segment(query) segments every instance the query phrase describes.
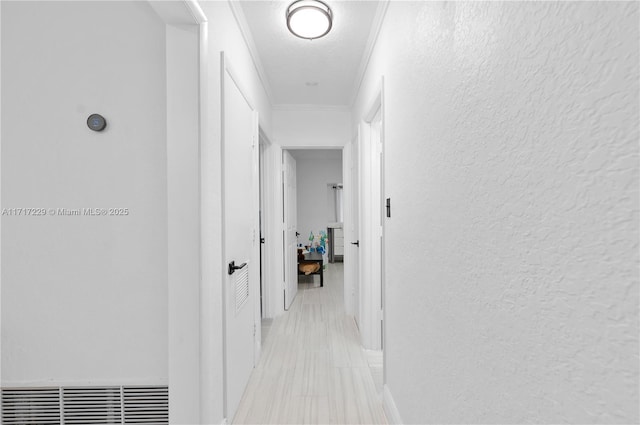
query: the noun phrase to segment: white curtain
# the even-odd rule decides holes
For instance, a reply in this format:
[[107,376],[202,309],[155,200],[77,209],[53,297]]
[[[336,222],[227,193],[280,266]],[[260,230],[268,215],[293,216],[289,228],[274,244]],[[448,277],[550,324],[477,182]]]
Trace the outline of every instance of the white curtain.
[[334,186],[335,200],[335,212],[336,222],[343,223],[343,188],[342,184],[337,184],[339,185]]

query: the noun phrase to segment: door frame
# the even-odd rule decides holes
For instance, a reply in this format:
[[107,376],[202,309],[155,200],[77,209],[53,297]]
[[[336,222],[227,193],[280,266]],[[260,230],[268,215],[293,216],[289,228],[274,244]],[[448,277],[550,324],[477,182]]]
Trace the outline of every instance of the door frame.
[[[345,178],[344,170],[346,146],[340,145],[289,145],[281,146],[273,143],[270,147],[268,166],[272,167],[268,177],[271,186],[269,191],[272,202],[270,209],[272,216],[270,221],[273,241],[272,258],[272,264],[278,264],[271,272],[271,282],[268,289],[270,293],[269,315],[264,317],[273,318],[285,313],[283,298],[283,292],[285,288],[285,277],[283,271],[284,258],[283,254],[284,248],[282,237],[284,228],[283,213],[284,202],[283,195],[283,152],[291,150],[342,150],[343,176],[343,183]],[[346,212],[347,197],[345,188],[344,200],[345,206],[345,223],[347,219]]]
[[261,172],[261,182],[263,190],[262,213],[263,236],[265,240],[263,247],[263,258],[262,315],[263,319],[276,317],[284,311],[283,305],[281,301],[283,276],[280,265],[282,260],[281,222],[278,218],[278,206],[282,204],[280,187],[281,183],[280,176],[282,149],[271,141],[264,131],[260,127],[260,144],[264,146],[262,162],[264,168]]
[[[282,232],[283,228],[282,211],[283,200],[282,187],[282,154],[283,150],[278,144],[270,142],[266,147],[264,160],[265,172],[264,188],[265,192],[265,208],[266,212],[265,219],[265,262],[268,263],[266,270],[268,276],[266,284],[263,288],[263,297],[267,295],[263,301],[263,318],[274,318],[284,313],[283,293],[284,287],[284,276],[282,267],[283,261],[283,249]],[[261,134],[261,139],[269,140],[265,135]]]
[[[384,81],[382,77],[378,86],[374,91],[373,98],[367,103],[359,125],[359,175],[362,182],[369,182],[365,185],[359,185],[360,195],[360,204],[359,219],[361,245],[360,270],[360,282],[371,282],[366,285],[360,285],[359,300],[362,323],[360,325],[362,343],[365,348],[379,350],[383,348],[382,343],[385,338],[384,302],[385,292],[384,217],[383,213],[384,187],[384,128],[385,124],[384,113]],[[373,122],[379,112],[380,116],[380,140],[381,148],[380,179],[378,183],[371,180],[373,163],[371,140]],[[372,239],[378,232],[383,242],[380,248],[380,258],[379,281],[377,275],[378,260],[374,255],[374,246],[370,243]],[[376,210],[381,214],[380,229],[369,212]],[[380,205],[375,205],[373,192],[380,193]]]
[[260,238],[264,238],[264,243],[260,239],[260,296],[261,318],[266,317],[269,303],[269,295],[270,267],[268,255],[267,238],[268,231],[270,224],[270,216],[271,212],[267,208],[268,203],[267,182],[268,171],[267,168],[267,156],[268,148],[271,144],[269,139],[261,128],[259,128],[259,180],[260,202],[259,206],[260,210],[260,221],[259,225],[260,233]]
[[344,199],[344,221],[343,225],[345,250],[344,259],[344,306],[346,314],[357,318],[359,314],[356,312],[355,293],[356,286],[359,285],[357,274],[356,265],[354,264],[353,257],[358,254],[358,248],[352,245],[356,210],[355,203],[359,194],[359,187],[355,186],[360,183],[353,179],[353,172],[352,167],[358,151],[355,147],[358,143],[358,136],[356,136],[343,148],[343,183],[344,191],[343,195]]
[[[225,112],[224,99],[224,84],[227,77],[232,80],[253,112],[253,135],[254,157],[253,165],[255,174],[259,175],[258,165],[259,157],[259,118],[257,110],[242,81],[238,75],[225,52],[220,52],[220,74],[221,94],[220,99],[221,123],[222,127],[220,149],[220,158],[224,159],[224,116]],[[222,324],[223,346],[222,350],[223,364],[223,415],[229,423],[233,418],[229,417],[227,397],[227,339],[226,331],[227,325],[226,315],[227,285],[222,284]],[[259,287],[249,287],[254,295],[254,368],[257,364],[261,353],[261,323]],[[254,217],[254,240],[251,257],[249,260],[251,264],[257,264],[259,260],[259,214],[259,184],[252,187],[253,209],[256,213]],[[226,165],[223,159],[220,166],[221,180],[221,205],[222,209],[221,220],[221,241],[225,240],[225,190],[226,184],[225,177]],[[226,248],[223,241],[221,251],[221,263],[226,266]],[[227,269],[222,266],[221,275],[221,282],[227,282]]]
[[[282,207],[283,209],[282,214],[283,220],[282,225],[283,245],[282,253],[284,286],[283,309],[289,311],[294,302],[297,295],[298,274],[297,271],[297,259],[296,265],[287,263],[293,261],[292,257],[297,258],[294,253],[287,253],[289,238],[289,230],[290,218],[288,213],[291,209],[290,203],[292,198],[286,195],[288,189],[285,177],[286,167],[286,160],[285,155],[289,155],[296,167],[296,173],[293,177],[296,182],[296,193],[295,195],[296,205],[294,205],[296,212],[295,220],[296,224],[295,231],[297,235],[297,226],[298,222],[297,211],[297,161],[291,154],[288,149],[283,149],[281,158],[282,178],[282,194],[283,198]],[[293,285],[296,289],[292,299],[288,307],[287,305],[287,299],[292,296],[288,292]],[[291,272],[292,270],[287,270],[287,266],[293,268],[293,276],[289,276],[287,272]],[[290,277],[295,282],[288,282],[286,277]],[[297,246],[297,240],[295,245]]]

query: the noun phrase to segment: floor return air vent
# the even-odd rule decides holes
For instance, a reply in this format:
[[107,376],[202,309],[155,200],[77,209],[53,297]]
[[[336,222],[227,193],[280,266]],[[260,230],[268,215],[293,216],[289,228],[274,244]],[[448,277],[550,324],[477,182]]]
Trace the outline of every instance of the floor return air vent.
[[105,387],[46,387],[24,388],[1,388],[2,424],[10,425],[43,424],[168,424],[168,386],[107,386]]

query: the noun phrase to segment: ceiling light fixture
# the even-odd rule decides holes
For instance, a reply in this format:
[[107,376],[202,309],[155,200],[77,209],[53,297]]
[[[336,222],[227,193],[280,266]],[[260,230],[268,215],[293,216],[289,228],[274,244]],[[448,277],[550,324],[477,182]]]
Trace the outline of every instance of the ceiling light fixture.
[[297,0],[288,6],[286,16],[287,22],[287,26],[290,32],[298,37],[311,40],[319,38],[324,36],[332,29],[333,17],[332,11],[328,5],[321,1],[317,0]]

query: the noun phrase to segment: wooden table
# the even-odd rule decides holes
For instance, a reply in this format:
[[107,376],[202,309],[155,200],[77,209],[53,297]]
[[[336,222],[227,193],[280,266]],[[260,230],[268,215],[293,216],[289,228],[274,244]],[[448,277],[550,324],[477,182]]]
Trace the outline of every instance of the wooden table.
[[[298,259],[298,265],[302,264],[311,263],[318,263],[320,267],[318,271],[310,274],[312,275],[319,274],[320,278],[321,287],[323,287],[323,255],[319,253],[315,252],[310,252],[305,254],[303,260]],[[305,273],[300,271],[298,267],[298,275],[304,275]]]

